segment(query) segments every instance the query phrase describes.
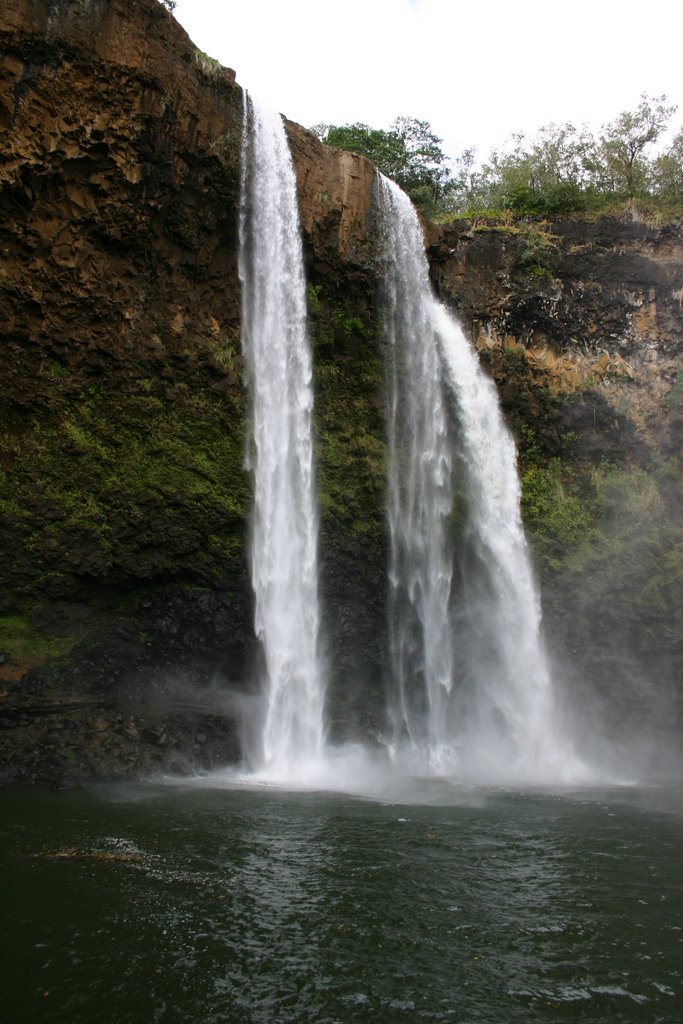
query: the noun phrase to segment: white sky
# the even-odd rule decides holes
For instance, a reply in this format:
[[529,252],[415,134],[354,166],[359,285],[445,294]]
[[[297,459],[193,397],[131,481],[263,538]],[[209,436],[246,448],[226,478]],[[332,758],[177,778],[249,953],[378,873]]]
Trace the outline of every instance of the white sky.
[[683,0],[486,0],[274,0],[178,0],[175,15],[198,47],[236,71],[238,82],[267,104],[307,127],[318,122],[342,124],[360,121],[385,130],[399,114],[428,121],[442,139],[445,152],[454,157],[468,146],[476,146],[478,159],[485,159],[491,147],[502,145],[514,130],[533,134],[543,123],[569,121],[595,129],[622,111],[636,108],[641,91],[653,96],[664,93],[679,107],[671,128],[683,125]]

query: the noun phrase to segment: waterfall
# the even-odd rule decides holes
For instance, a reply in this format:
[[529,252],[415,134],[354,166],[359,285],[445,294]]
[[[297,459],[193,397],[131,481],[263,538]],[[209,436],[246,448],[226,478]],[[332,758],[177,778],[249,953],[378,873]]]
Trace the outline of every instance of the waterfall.
[[311,419],[313,406],[311,354],[306,329],[305,284],[294,172],[282,118],[246,97],[243,131],[239,274],[242,286],[242,344],[251,404],[251,433],[246,463],[253,476],[254,501],[251,525],[251,577],[255,600],[255,631],[263,649],[265,703],[259,769],[275,777],[290,778],[305,772],[307,764],[316,759],[324,748],[324,682],[318,651],[319,618],[317,584],[317,518],[315,510]]
[[388,421],[389,462],[388,483],[388,515],[391,540],[389,574],[389,633],[392,677],[397,691],[390,707],[393,732],[397,737],[403,732],[410,749],[418,755],[418,765],[426,760],[430,767],[448,768],[450,737],[445,711],[453,680],[453,652],[449,602],[452,583],[452,553],[447,523],[453,503],[453,441],[449,425],[440,362],[435,340],[427,274],[420,228],[410,202],[392,182],[380,177],[381,223],[385,245],[385,330],[390,352],[390,375]]
[[395,184],[380,175],[378,181],[384,277],[384,320],[389,352],[389,452],[388,515],[391,545],[389,592],[391,687],[389,703],[391,745],[396,757],[414,770],[555,780],[578,768],[570,745],[559,730],[550,676],[540,633],[541,611],[520,516],[520,491],[514,443],[503,420],[494,384],[480,369],[478,357],[456,321],[432,295],[421,227],[410,201]]

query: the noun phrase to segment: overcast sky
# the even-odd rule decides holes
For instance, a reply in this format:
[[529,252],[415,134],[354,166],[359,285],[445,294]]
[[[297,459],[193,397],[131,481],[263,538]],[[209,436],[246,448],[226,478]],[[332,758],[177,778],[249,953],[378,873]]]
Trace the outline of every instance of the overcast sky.
[[518,129],[532,135],[543,123],[569,121],[595,129],[624,110],[636,108],[641,91],[655,96],[665,92],[679,107],[672,126],[683,125],[683,0],[555,0],[342,0],[178,0],[175,15],[198,47],[236,71],[238,82],[262,101],[307,127],[318,122],[342,124],[360,121],[377,128],[388,128],[396,116],[403,115],[429,121],[451,157],[474,145],[480,160]]

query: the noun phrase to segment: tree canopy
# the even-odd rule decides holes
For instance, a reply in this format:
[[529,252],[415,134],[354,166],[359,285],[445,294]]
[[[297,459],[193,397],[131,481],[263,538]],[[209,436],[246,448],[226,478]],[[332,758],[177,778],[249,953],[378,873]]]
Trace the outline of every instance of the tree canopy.
[[441,147],[441,141],[432,130],[428,122],[411,117],[398,117],[389,130],[375,129],[361,123],[340,126],[318,125],[311,128],[326,144],[364,155],[373,161],[381,172],[401,186],[419,209],[429,216],[438,215],[446,206],[451,177],[447,158]]
[[340,126],[318,125],[312,129],[325,143],[368,156],[383,173],[398,183],[423,213],[435,219],[460,211],[505,208],[521,215],[554,215],[602,207],[617,200],[647,199],[662,206],[678,209],[683,205],[683,128],[677,134],[669,148],[652,157],[649,152],[662,137],[676,109],[663,95],[652,98],[643,93],[635,110],[623,112],[602,127],[597,135],[570,123],[545,125],[531,140],[522,133],[513,134],[509,147],[491,152],[487,161],[477,167],[474,148],[449,161],[428,121],[399,116],[389,130],[376,129],[361,123]]
[[615,200],[649,199],[664,205],[681,204],[681,143],[678,135],[670,148],[652,158],[648,151],[662,137],[677,107],[667,105],[666,96],[651,98],[643,94],[636,110],[622,112],[617,118],[603,126],[596,137],[585,127],[578,129],[571,123],[545,125],[532,140],[521,134],[514,135],[507,150],[494,150],[480,169],[471,172],[459,196],[461,208],[504,208],[523,214],[559,214],[601,207]]

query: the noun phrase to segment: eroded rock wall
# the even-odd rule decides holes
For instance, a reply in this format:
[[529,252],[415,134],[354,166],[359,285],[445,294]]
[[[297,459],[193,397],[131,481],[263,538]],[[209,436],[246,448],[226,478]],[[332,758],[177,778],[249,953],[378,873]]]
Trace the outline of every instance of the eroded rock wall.
[[683,229],[681,223],[649,223],[635,209],[621,217],[601,217],[591,221],[568,218],[554,222],[499,224],[460,222],[432,231],[431,257],[436,287],[457,310],[479,349],[486,354],[505,349],[526,363],[537,385],[569,400],[576,409],[581,391],[608,404],[611,418],[630,423],[634,434],[643,445],[655,445],[676,455],[680,450],[680,414],[676,403],[664,401],[677,382],[683,348]]
[[[243,461],[246,408],[239,339],[238,214],[243,95],[233,73],[203,56],[157,0],[2,0],[0,7],[0,300],[3,354],[0,391],[0,779],[53,781],[209,766],[238,756],[237,714],[259,674],[246,551],[250,488]],[[606,701],[614,699],[608,678],[626,670],[615,654],[636,621],[641,645],[632,676],[664,645],[667,696],[680,662],[680,623],[670,612],[681,577],[676,566],[662,569],[662,550],[678,558],[669,523],[678,496],[681,410],[681,227],[645,225],[633,218],[529,225],[470,223],[425,227],[435,288],[459,313],[494,376],[521,447],[527,514],[547,597],[549,625],[563,656],[591,647],[578,672],[601,678]],[[321,514],[321,587],[331,676],[330,707],[334,734],[372,734],[382,721],[386,573],[384,372],[377,318],[372,166],[366,159],[327,148],[297,124],[287,124],[299,187],[315,374],[316,461]],[[630,533],[605,527],[619,514],[618,488],[639,495]],[[639,550],[636,576],[616,579],[604,567],[624,563],[616,539]],[[663,523],[655,542],[643,540],[643,518]],[[582,581],[591,573],[605,583],[585,602]],[[634,681],[624,706],[646,699]],[[593,474],[604,463],[618,476]]]

